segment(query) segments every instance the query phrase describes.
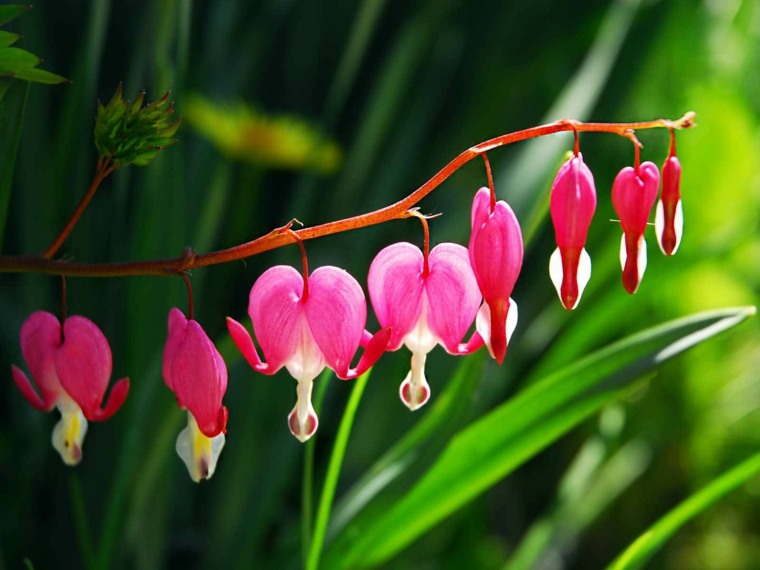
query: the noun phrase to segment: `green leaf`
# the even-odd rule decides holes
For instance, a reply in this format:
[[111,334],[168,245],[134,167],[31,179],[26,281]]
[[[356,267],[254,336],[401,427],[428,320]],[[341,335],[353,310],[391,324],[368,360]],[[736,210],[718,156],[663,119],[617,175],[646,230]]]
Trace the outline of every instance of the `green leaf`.
[[346,552],[335,552],[333,560],[344,567],[368,566],[384,563],[446,517],[483,492],[604,405],[618,398],[644,374],[691,347],[735,326],[756,312],[753,306],[705,312],[657,326],[617,342],[530,386],[510,400],[457,434],[437,461],[402,499],[362,528],[347,529],[354,538]]
[[0,6],[0,25],[4,25],[14,19],[19,15],[32,7],[31,5],[9,5],[5,6]]
[[21,35],[13,33],[4,31],[0,31],[0,48],[4,48],[10,46],[17,41]]
[[[26,69],[21,69],[9,75],[10,75],[16,78],[43,84],[52,84],[71,83],[69,79],[41,69],[31,68],[24,68]],[[2,68],[0,68],[0,72],[3,72]]]
[[0,73],[7,74],[13,74],[20,70],[37,66],[41,62],[40,58],[25,50],[14,47],[5,47],[0,50]]
[[739,486],[760,473],[760,451],[717,478],[705,487],[681,503],[659,520],[642,534],[614,561],[608,566],[608,570],[617,570],[634,569],[642,567],[653,554],[681,527],[697,515]]

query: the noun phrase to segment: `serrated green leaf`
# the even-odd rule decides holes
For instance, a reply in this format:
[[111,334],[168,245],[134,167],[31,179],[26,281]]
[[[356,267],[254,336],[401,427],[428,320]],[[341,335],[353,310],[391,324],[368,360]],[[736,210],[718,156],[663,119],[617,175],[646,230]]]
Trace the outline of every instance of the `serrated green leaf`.
[[5,47],[0,50],[0,72],[4,74],[13,74],[23,69],[35,67],[41,62],[40,58],[25,50],[14,47]]
[[715,503],[728,493],[760,473],[760,451],[716,479],[673,509],[643,533],[609,566],[607,570],[625,570],[641,568],[658,549],[679,529],[685,524],[707,508]]
[[362,528],[351,528],[352,541],[336,542],[330,561],[341,567],[373,566],[385,562],[442,520],[487,489],[604,405],[618,398],[644,374],[691,347],[735,326],[756,312],[754,307],[741,307],[701,313],[652,328],[615,343],[528,387],[512,399],[457,434],[437,461],[400,501]]
[[[24,68],[10,75],[16,78],[28,81],[45,84],[53,84],[70,83],[71,81],[66,78],[42,69],[32,68]],[[0,72],[2,72],[2,68],[0,68]]]
[[14,43],[20,38],[19,34],[3,31],[0,30],[0,48],[4,48],[10,46]]
[[4,25],[14,19],[19,15],[33,6],[30,5],[9,5],[5,6],[0,6],[0,25]]

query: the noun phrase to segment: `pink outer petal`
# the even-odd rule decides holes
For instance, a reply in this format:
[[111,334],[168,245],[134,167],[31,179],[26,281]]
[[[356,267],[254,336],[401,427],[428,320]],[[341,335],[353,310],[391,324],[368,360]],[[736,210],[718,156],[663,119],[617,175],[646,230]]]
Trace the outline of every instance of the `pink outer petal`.
[[129,391],[130,384],[128,378],[122,378],[112,386],[107,402],[103,408],[97,408],[90,419],[94,421],[103,421],[108,419],[118,411],[125,401]]
[[485,300],[489,302],[499,299],[509,299],[520,271],[523,258],[523,244],[520,227],[515,215],[509,206],[503,201],[498,201],[494,210],[481,225],[474,227],[470,238],[469,249],[470,262],[478,284]]
[[194,319],[187,322],[184,334],[175,349],[173,357],[168,365],[171,384],[181,406],[186,407],[194,417],[201,431],[208,437],[214,437],[225,430],[226,424],[227,412],[221,402],[227,387],[227,371],[226,366],[219,352],[198,323]]
[[471,211],[471,227],[474,231],[475,227],[480,227],[488,218],[490,214],[490,189],[482,186],[477,192],[473,200],[473,203]]
[[349,369],[345,376],[337,375],[342,379],[347,380],[356,378],[364,373],[375,364],[385,351],[391,337],[391,328],[387,327],[378,331],[364,344],[364,351],[356,368],[354,369]]
[[555,232],[556,243],[561,250],[566,248],[579,249],[585,246],[589,226],[596,208],[596,192],[592,173],[582,160],[582,155],[578,154],[566,162],[560,169],[552,186],[550,210]]
[[176,308],[172,308],[169,313],[168,320],[168,336],[163,353],[162,370],[162,374],[165,382],[169,388],[173,391],[175,390],[171,384],[170,366],[175,356],[177,350],[183,339],[188,322],[182,311]]
[[407,242],[399,242],[385,248],[378,253],[370,267],[368,277],[368,288],[373,308],[382,327],[393,327],[387,350],[397,350],[403,343],[403,339],[414,327],[422,311],[422,297],[424,281],[421,275],[423,264],[423,253],[415,246]]
[[267,375],[272,375],[276,373],[269,365],[261,361],[250,335],[244,326],[230,317],[227,317],[227,326],[232,339],[246,360],[253,369]]
[[41,397],[35,391],[27,377],[20,369],[13,367],[12,372],[13,378],[22,393],[29,403],[38,409],[48,411],[54,407],[63,389],[61,386],[55,366],[55,354],[61,343],[61,328],[58,319],[49,312],[38,311],[31,314],[22,325],[20,336],[20,342],[23,356],[40,393]]
[[268,364],[273,371],[279,370],[292,355],[296,352],[300,338],[297,328],[304,309],[301,297],[303,290],[303,278],[292,266],[274,266],[262,274],[251,289],[249,300],[249,314],[252,320],[254,332]]
[[79,316],[71,316],[63,324],[64,342],[56,354],[55,362],[62,387],[80,407],[88,420],[97,420],[103,413],[100,409],[111,375],[112,363],[111,351],[106,338],[98,327],[89,319]]
[[366,322],[366,301],[360,285],[349,273],[336,267],[326,266],[314,270],[309,279],[309,296],[304,305],[307,322],[313,337],[322,353],[328,366],[334,370],[339,377],[346,375],[354,355],[359,347]]
[[446,350],[453,354],[457,353],[459,344],[475,319],[481,300],[481,296],[478,285],[469,263],[469,255],[467,249],[458,244],[444,243],[435,247],[431,252],[429,258],[429,266],[430,272],[425,282],[429,305],[428,324],[431,330],[438,338]]
[[644,234],[651,210],[657,198],[660,179],[658,167],[651,162],[645,162],[640,165],[638,175],[633,167],[627,167],[621,170],[613,182],[612,197],[614,208],[619,218],[624,232],[637,237]]

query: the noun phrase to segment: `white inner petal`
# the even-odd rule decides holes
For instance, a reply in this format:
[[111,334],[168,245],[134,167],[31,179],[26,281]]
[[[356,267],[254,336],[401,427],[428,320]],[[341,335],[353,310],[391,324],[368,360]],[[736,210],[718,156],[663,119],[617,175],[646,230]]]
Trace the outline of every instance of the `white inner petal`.
[[[491,342],[491,328],[490,309],[487,303],[483,302],[476,316],[476,330],[483,339],[492,358],[494,357]],[[518,320],[518,310],[516,302],[510,296],[509,303],[509,308],[506,323],[507,344],[510,340],[516,328]]]
[[188,411],[188,426],[180,432],[176,441],[176,452],[186,465],[189,474],[193,481],[198,482],[204,479],[209,479],[214,473],[220,455],[225,443],[225,435],[221,433],[212,438],[207,438],[200,430],[192,414]]
[[320,374],[325,367],[325,363],[323,355],[312,335],[307,322],[305,316],[301,315],[295,332],[299,337],[296,349],[293,355],[286,361],[285,366],[291,375],[300,382],[310,382]]
[[639,238],[638,245],[638,262],[637,266],[638,270],[638,277],[639,283],[642,281],[647,264],[647,251],[646,242],[643,235]]
[[[400,387],[399,394],[402,401],[412,412],[420,408],[428,401],[430,394],[430,388],[425,376],[424,369],[426,358],[426,353],[413,352],[411,360],[411,368]],[[405,391],[408,391],[409,399],[404,396]]]
[[549,272],[550,278],[555,287],[555,288],[560,299],[562,302],[561,287],[563,280],[563,269],[561,255],[559,248],[556,248],[550,257],[549,266]]
[[663,236],[665,227],[664,204],[661,198],[657,203],[656,207],[655,218],[655,231],[657,238],[658,244],[663,254],[667,254],[663,246],[662,241]]
[[51,439],[53,447],[57,450],[65,464],[72,466],[81,462],[83,441],[88,430],[88,423],[79,406],[64,391],[59,398],[57,406],[61,414],[61,418],[54,428]]
[[429,306],[427,292],[423,290],[422,299],[422,309],[419,317],[413,329],[404,337],[403,341],[412,353],[422,353],[426,354],[432,350],[438,342],[438,338],[433,334],[428,325],[427,320],[427,316],[429,312]]
[[620,258],[621,268],[624,270],[627,258],[627,254],[625,238],[625,233],[621,237],[620,254]]
[[591,264],[591,259],[584,247],[580,254],[577,277],[578,295],[575,305],[572,308],[576,308],[579,303],[584,290],[590,280],[592,267]]
[[677,204],[674,221],[674,226],[676,238],[676,242],[672,254],[676,253],[680,245],[683,231],[684,220],[682,202],[680,198]]

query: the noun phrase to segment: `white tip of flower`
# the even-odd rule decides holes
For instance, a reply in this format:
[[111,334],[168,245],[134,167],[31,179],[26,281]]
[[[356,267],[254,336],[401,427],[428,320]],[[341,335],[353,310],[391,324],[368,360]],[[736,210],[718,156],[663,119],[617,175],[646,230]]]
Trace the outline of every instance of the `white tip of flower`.
[[[590,279],[591,273],[591,259],[585,248],[582,248],[579,258],[577,273],[575,277],[577,288],[577,295],[573,301],[571,299],[566,302],[563,298],[562,291],[562,286],[564,278],[564,272],[560,249],[556,248],[550,257],[549,272],[551,280],[554,285],[560,300],[568,310],[573,310],[578,306],[583,292]],[[568,306],[571,301],[572,305]]]
[[562,301],[561,289],[563,280],[563,271],[561,255],[559,248],[556,248],[550,257],[549,266],[549,272],[550,278],[556,289],[558,295]]
[[577,277],[578,295],[576,302],[573,308],[575,308],[578,304],[586,287],[590,280],[592,267],[591,263],[591,259],[585,248],[582,248],[579,261]]
[[[476,330],[483,339],[491,357],[495,358],[491,344],[491,326],[490,309],[487,303],[483,302],[476,316]],[[516,302],[510,297],[509,300],[509,306],[506,323],[506,329],[507,343],[509,343],[518,323],[518,310]]]
[[642,280],[647,266],[647,248],[645,239],[643,235],[639,238],[638,247],[638,261],[637,265],[638,269],[638,273],[639,283]]
[[405,405],[413,412],[423,406],[429,400],[430,394],[430,387],[426,380],[424,372],[424,367],[426,359],[426,353],[412,352],[411,369],[400,386],[399,392],[400,398]]
[[59,408],[62,416],[60,420],[54,428],[52,435],[52,445],[57,450],[65,464],[71,466],[77,465],[82,460],[82,451],[83,441],[87,432],[88,427],[88,423],[81,410],[72,400],[66,405]]
[[176,441],[176,452],[186,465],[189,474],[193,481],[197,483],[205,479],[210,479],[215,471],[217,462],[225,443],[225,437],[223,433],[211,438],[204,435],[200,430],[192,414],[188,411],[188,426],[181,431]]
[[672,250],[669,254],[663,240],[665,233],[665,223],[664,206],[662,200],[659,200],[656,207],[655,224],[655,228],[659,247],[665,255],[674,255],[679,248],[683,232],[683,228],[684,222],[682,200],[679,199],[677,203],[673,223],[673,228],[675,236],[675,241]]
[[626,245],[625,234],[621,235],[620,254],[620,259],[621,269],[625,269],[626,262],[627,258],[627,250]]
[[291,412],[288,417],[288,424],[291,432],[301,443],[305,442],[313,436],[318,427],[318,418],[311,402],[311,397],[313,385],[312,380],[298,382],[297,389],[297,403]]

